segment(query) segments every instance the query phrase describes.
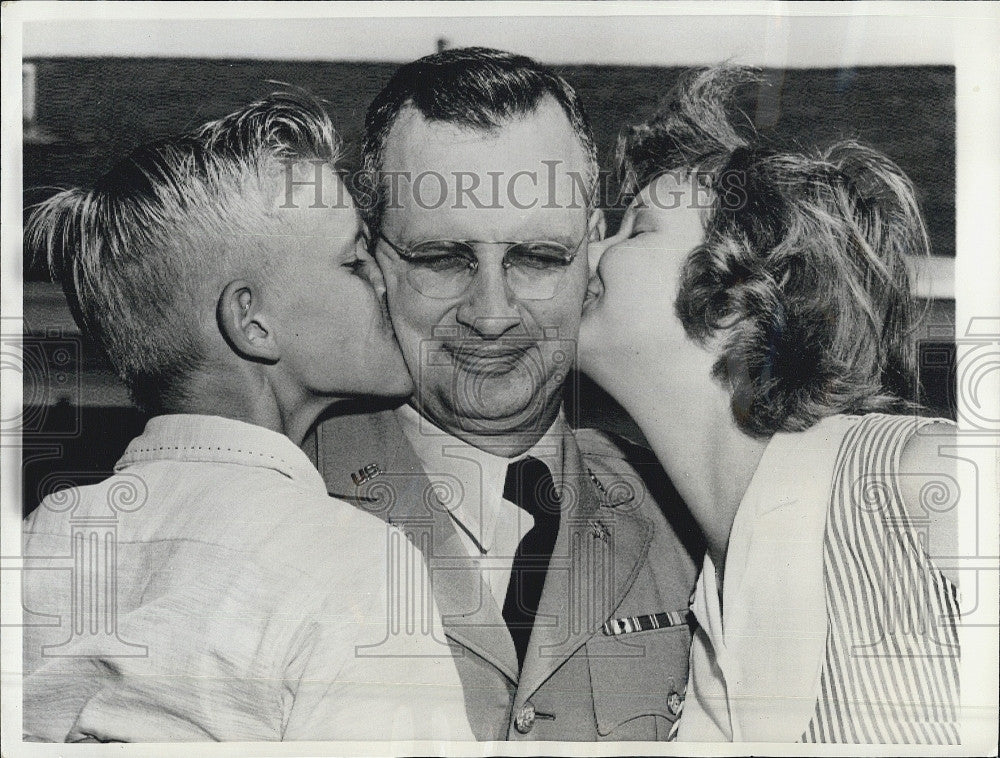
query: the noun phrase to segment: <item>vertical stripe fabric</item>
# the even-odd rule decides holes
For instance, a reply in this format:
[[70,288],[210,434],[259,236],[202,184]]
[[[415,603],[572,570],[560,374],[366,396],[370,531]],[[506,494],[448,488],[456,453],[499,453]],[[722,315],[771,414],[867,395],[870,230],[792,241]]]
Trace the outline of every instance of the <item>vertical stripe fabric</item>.
[[824,547],[824,572],[829,628],[819,694],[814,714],[800,741],[807,742],[925,744],[959,744],[957,710],[959,695],[957,622],[959,615],[956,587],[934,567],[926,553],[921,520],[908,515],[899,490],[899,460],[906,441],[921,426],[934,420],[877,414],[863,416],[843,439],[838,453]]

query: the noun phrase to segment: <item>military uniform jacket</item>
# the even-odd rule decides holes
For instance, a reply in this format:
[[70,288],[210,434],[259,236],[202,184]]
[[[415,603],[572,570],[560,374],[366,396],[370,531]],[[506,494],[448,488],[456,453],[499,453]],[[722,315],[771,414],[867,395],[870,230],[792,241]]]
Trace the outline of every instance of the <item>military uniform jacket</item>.
[[468,718],[478,740],[666,740],[679,713],[686,685],[691,634],[687,611],[702,553],[697,530],[673,487],[649,451],[592,430],[568,431],[564,442],[560,527],[520,676],[514,645],[497,603],[461,540],[444,501],[449,495],[430,483],[393,410],[324,420],[303,446],[316,461],[331,494],[354,503],[401,529],[425,556],[447,639],[462,681]]

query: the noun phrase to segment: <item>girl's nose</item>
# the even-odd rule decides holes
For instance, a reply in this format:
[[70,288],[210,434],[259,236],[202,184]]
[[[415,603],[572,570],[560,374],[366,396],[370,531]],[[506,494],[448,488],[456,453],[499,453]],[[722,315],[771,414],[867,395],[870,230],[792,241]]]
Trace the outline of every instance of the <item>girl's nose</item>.
[[599,241],[590,243],[588,250],[590,271],[591,276],[595,276],[601,259],[608,249],[629,238],[633,230],[635,215],[631,208],[625,212],[618,230],[614,235]]

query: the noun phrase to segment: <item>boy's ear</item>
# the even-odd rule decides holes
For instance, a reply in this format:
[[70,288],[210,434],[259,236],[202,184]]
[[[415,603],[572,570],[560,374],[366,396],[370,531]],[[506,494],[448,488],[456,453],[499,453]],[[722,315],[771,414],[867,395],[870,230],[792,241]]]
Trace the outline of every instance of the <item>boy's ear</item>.
[[221,332],[232,349],[243,358],[254,361],[268,363],[276,363],[280,358],[280,351],[275,333],[270,324],[270,320],[264,311],[262,299],[258,290],[245,280],[235,280],[228,283],[223,290],[217,304],[217,321]]
[[606,217],[603,209],[598,208],[593,211],[588,222],[588,235],[591,242],[602,240],[605,238],[607,231]]

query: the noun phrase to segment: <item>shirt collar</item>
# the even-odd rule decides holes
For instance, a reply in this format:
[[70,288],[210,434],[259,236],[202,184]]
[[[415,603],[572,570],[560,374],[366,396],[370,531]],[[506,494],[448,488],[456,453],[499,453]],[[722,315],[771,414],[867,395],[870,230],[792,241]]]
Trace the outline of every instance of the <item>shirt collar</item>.
[[[785,503],[789,499],[784,495],[790,480],[784,481],[776,476],[775,472],[784,463],[796,460],[794,449],[786,449],[785,435],[776,434],[769,440],[740,502],[732,524],[724,566],[724,574],[723,591],[725,599],[732,599],[732,587],[740,583],[745,566],[737,557],[746,558],[741,549],[752,537],[755,518],[759,509]],[[720,658],[724,655],[726,638],[722,612],[723,604],[729,609],[730,620],[732,615],[732,602],[723,603],[721,597],[717,569],[707,550],[692,598],[691,609],[699,625],[705,632]]]
[[690,681],[701,683],[684,713],[696,731],[707,723],[703,713],[713,714],[711,720],[731,724],[732,733],[723,737],[737,741],[788,742],[800,737],[814,710],[829,632],[826,602],[825,543],[835,472],[843,442],[856,417],[840,415],[828,417],[804,432],[776,433],[769,442],[739,506],[730,535],[720,602],[715,566],[707,553],[690,606],[703,632],[692,645]]
[[421,415],[412,405],[404,404],[396,411],[404,432],[427,471],[432,471],[447,465],[443,450],[459,448],[469,457],[484,466],[484,471],[493,474],[499,472],[501,483],[511,462],[530,456],[543,461],[549,468],[554,479],[559,480],[562,470],[564,435],[568,432],[562,409],[553,423],[530,449],[519,455],[507,457],[476,447],[443,430]]
[[[742,590],[743,583],[758,567],[757,562],[772,559],[765,546],[791,528],[796,535],[795,546],[810,546],[795,553],[784,551],[777,562],[761,575],[774,579],[786,572],[799,578],[808,571],[821,567],[823,538],[834,467],[841,441],[856,417],[836,415],[823,419],[804,432],[780,432],[773,435],[767,444],[738,507],[730,533],[725,561],[721,602],[717,580],[717,568],[706,551],[692,598],[691,610],[717,650],[724,651],[730,630],[738,627],[739,614],[734,610],[745,602],[762,604],[759,588],[748,598]],[[789,590],[793,583],[790,578],[772,582],[776,595],[796,607],[803,607],[806,600],[791,597]],[[782,618],[776,607],[771,619]]]
[[563,466],[564,436],[569,432],[562,410],[549,428],[529,450],[512,457],[505,457],[476,447],[441,429],[425,418],[409,404],[404,404],[396,412],[404,433],[429,477],[433,478],[434,472],[452,473],[456,468],[456,460],[465,459],[478,463],[484,490],[481,494],[476,486],[465,490],[467,497],[458,499],[451,514],[483,549],[489,550],[492,546],[497,509],[490,506],[494,495],[497,502],[501,501],[508,467],[514,461],[531,456],[543,461],[548,467],[554,480],[561,481]]
[[326,494],[324,479],[302,450],[283,434],[260,426],[224,417],[192,414],[170,414],[153,417],[148,421],[142,434],[131,442],[115,466],[115,472],[141,462],[173,461],[227,463],[274,470],[308,488],[319,490]]

